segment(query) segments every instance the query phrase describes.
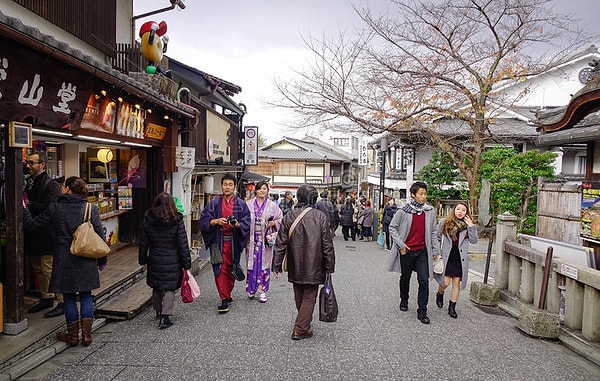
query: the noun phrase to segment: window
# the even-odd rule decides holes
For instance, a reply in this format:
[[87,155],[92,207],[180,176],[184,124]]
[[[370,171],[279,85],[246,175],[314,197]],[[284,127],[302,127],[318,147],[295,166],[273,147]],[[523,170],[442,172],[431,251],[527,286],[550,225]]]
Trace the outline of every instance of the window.
[[348,138],[334,138],[334,146],[347,147],[351,146],[350,145],[350,139]]
[[274,171],[274,175],[300,176],[304,176],[304,166],[302,163],[284,162],[279,162],[281,163],[276,163]]
[[352,137],[352,149],[354,150],[358,150],[359,143],[359,139],[355,137]]
[[575,174],[585,174],[586,170],[587,159],[586,155],[577,155],[576,158],[576,163]]

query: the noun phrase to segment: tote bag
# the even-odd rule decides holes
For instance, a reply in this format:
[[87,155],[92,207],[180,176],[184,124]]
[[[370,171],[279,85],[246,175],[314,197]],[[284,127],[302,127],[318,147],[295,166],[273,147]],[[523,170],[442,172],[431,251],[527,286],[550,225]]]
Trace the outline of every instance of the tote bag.
[[73,239],[71,243],[70,250],[71,254],[78,256],[94,259],[102,258],[103,257],[110,253],[110,248],[102,238],[96,233],[90,220],[91,212],[91,204],[87,202],[84,214],[84,222],[80,225],[78,227],[73,234]]
[[331,278],[331,274],[327,274],[325,282],[319,293],[319,320],[325,322],[333,322],[337,321],[338,313],[338,305],[334,291]]
[[194,277],[189,270],[183,269],[183,274],[181,288],[181,292],[182,302],[186,303],[190,303],[200,296],[200,289]]

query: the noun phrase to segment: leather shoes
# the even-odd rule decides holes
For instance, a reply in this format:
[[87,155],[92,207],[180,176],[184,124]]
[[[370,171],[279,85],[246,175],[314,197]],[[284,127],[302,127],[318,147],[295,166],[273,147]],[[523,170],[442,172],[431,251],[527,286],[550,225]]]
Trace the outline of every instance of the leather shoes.
[[292,339],[295,340],[302,340],[307,338],[311,338],[313,336],[313,332],[310,330],[304,332],[300,332],[294,331],[292,334]]
[[53,299],[41,299],[41,300],[30,308],[27,312],[30,313],[36,313],[48,308],[50,308],[54,305]]
[[159,329],[164,329],[172,326],[174,324],[170,321],[169,316],[170,315],[161,315],[159,323]]
[[418,320],[419,320],[424,324],[430,324],[430,320],[427,316],[426,313],[420,313],[422,314],[418,314]]
[[408,310],[408,306],[407,303],[401,302],[400,305],[400,311],[406,312]]
[[58,303],[56,307],[53,309],[45,313],[43,317],[46,318],[51,318],[64,315],[64,303],[60,302],[62,303]]

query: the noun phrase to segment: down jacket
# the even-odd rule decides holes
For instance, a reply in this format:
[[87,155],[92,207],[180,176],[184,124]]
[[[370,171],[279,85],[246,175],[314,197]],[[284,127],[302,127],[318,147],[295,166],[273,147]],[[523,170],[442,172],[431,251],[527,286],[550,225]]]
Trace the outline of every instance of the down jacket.
[[179,213],[179,218],[175,221],[165,224],[162,220],[158,219],[148,209],[144,216],[142,235],[140,239],[138,259],[140,265],[148,265],[147,270],[146,282],[148,286],[154,289],[162,291],[173,291],[180,288],[182,279],[182,269],[189,269],[191,266],[191,259],[187,236],[183,220],[183,216]]
[[[49,288],[49,292],[62,293],[71,293],[94,290],[100,286],[98,266],[107,263],[107,256],[96,260],[72,255],[70,249],[73,234],[79,225],[82,224],[87,200],[75,194],[63,194],[58,197],[57,202],[48,206],[43,213],[34,218],[28,208],[24,208],[24,227],[26,231],[37,231],[42,228],[52,232],[55,238],[53,247],[49,248],[54,250],[52,271]],[[96,205],[91,205],[91,222],[97,234],[105,239],[104,229],[101,223]]]
[[288,281],[292,283],[312,285],[323,284],[327,273],[333,273],[335,268],[335,254],[331,231],[328,217],[319,210],[313,209],[306,213],[299,222],[292,233],[291,239],[288,235],[289,230],[296,217],[300,215],[306,207],[294,209],[283,217],[274,248],[272,271],[282,273],[283,258],[287,250],[288,276]]

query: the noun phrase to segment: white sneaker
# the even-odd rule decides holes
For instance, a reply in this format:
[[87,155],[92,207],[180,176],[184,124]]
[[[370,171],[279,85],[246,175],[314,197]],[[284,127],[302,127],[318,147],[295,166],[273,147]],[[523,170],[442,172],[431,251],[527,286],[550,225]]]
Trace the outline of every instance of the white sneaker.
[[267,302],[267,298],[266,293],[264,293],[264,292],[260,294],[259,300],[261,303],[265,303]]

